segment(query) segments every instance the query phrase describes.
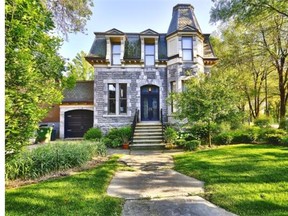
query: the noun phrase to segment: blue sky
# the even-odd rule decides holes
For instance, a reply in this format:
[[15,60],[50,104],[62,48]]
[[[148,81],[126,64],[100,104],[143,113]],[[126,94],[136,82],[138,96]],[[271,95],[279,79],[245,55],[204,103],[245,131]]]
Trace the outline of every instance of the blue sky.
[[104,32],[113,28],[117,29],[124,32],[128,32],[139,33],[149,28],[159,33],[166,33],[168,29],[172,16],[172,11],[174,6],[181,3],[193,5],[196,16],[203,33],[212,33],[217,27],[209,24],[210,14],[210,10],[212,6],[211,0],[94,0],[93,14],[91,18],[87,23],[86,27],[87,29],[86,34],[78,33],[69,35],[69,42],[65,41],[59,53],[65,58],[73,59],[76,55],[76,54],[82,50],[88,53],[94,40],[94,32]]

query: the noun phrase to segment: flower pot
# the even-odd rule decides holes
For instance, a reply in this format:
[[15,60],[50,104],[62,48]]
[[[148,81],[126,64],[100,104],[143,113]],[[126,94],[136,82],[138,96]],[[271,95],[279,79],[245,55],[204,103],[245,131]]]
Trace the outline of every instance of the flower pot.
[[129,149],[129,144],[127,143],[125,143],[122,145],[123,149]]

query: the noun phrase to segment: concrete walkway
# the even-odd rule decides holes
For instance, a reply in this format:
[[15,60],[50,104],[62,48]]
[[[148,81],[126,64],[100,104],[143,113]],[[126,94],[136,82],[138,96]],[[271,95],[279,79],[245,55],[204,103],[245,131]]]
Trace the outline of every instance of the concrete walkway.
[[178,151],[132,151],[130,155],[128,150],[117,150],[115,151],[111,150],[107,153],[111,154],[116,153],[125,154],[120,160],[120,161],[133,169],[135,171],[118,171],[109,185],[107,193],[111,196],[123,198],[126,200],[122,213],[123,216],[150,216],[154,215],[161,216],[180,216],[184,215],[211,216],[229,216],[236,215],[218,207],[197,195],[204,194],[204,183],[198,180],[184,175],[173,170],[173,160],[172,155],[180,152]]

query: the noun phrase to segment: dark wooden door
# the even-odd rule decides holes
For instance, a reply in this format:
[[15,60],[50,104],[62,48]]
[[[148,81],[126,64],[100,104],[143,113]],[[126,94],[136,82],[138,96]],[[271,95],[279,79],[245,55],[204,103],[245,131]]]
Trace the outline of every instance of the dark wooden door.
[[83,137],[87,130],[93,127],[93,111],[87,110],[72,110],[74,111],[69,111],[65,113],[65,138],[70,138]]
[[144,121],[159,121],[159,88],[156,86],[149,85],[141,88],[141,120]]

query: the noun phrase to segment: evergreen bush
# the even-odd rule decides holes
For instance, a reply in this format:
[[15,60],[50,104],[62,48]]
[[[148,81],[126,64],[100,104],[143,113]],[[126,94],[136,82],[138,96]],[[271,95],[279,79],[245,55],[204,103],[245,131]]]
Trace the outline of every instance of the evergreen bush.
[[101,129],[97,128],[90,128],[84,135],[84,139],[87,140],[98,140],[102,138],[102,133]]
[[197,140],[193,140],[189,141],[186,141],[184,146],[185,150],[190,151],[194,151],[198,149],[201,143],[201,141]]

